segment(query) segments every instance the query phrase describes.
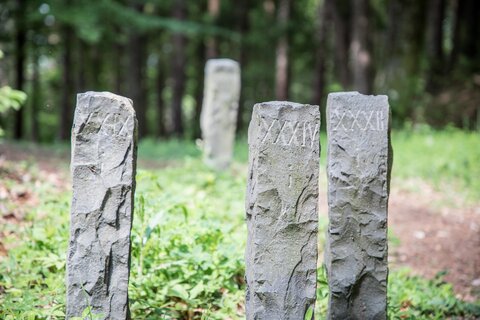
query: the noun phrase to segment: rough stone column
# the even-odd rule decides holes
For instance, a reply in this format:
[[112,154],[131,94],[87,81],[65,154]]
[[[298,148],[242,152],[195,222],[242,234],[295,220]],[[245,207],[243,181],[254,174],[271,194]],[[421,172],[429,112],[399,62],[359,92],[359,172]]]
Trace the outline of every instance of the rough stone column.
[[201,125],[205,163],[212,168],[218,170],[226,169],[229,165],[232,158],[235,139],[236,124],[240,91],[240,68],[238,63],[229,59],[212,59],[207,61],[205,69],[205,78],[204,97],[201,115]]
[[72,132],[72,155],[71,166],[73,189],[71,213],[70,240],[67,261],[67,317],[80,316],[85,308],[90,305],[94,314],[102,314],[105,319],[129,319],[128,289],[130,262],[130,234],[132,225],[133,203],[135,184],[137,122],[131,100],[108,92],[88,92],[77,95],[77,104]]
[[327,169],[328,183],[329,226],[327,233],[325,260],[328,276],[330,295],[328,313],[328,319],[386,319],[387,297],[387,214],[390,172],[392,160],[389,132],[390,114],[387,96],[373,96],[363,95],[356,92],[329,93],[327,104],[328,161]]
[[317,245],[318,215],[318,181],[320,145],[319,140],[320,115],[318,106],[305,105],[288,102],[268,102],[254,105],[248,133],[249,153],[249,172],[247,185],[246,212],[248,235],[246,253],[246,319],[296,319],[303,320],[308,308],[314,308],[316,293]]

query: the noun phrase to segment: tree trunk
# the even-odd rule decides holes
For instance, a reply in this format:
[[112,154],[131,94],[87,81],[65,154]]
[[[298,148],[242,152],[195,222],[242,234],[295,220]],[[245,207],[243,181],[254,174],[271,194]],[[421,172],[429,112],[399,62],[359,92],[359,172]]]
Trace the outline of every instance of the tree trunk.
[[79,39],[77,41],[78,48],[77,63],[78,64],[77,71],[77,86],[76,91],[79,92],[83,92],[87,91],[86,75],[87,65],[87,46],[86,44],[83,40]]
[[350,87],[350,76],[348,58],[349,51],[348,50],[348,45],[350,41],[348,29],[349,25],[349,17],[343,14],[342,15],[341,6],[349,5],[349,2],[344,0],[335,0],[326,8],[331,11],[334,29],[333,40],[334,38],[334,52],[335,70],[338,75],[338,79],[344,90]]
[[123,95],[125,94],[124,81],[124,61],[123,63],[124,49],[125,49],[123,44],[117,41],[115,44],[114,63],[115,68],[114,79],[114,89],[117,94]]
[[201,138],[200,119],[202,109],[203,99],[204,79],[205,75],[203,71],[205,67],[205,45],[200,41],[197,47],[197,78],[195,90],[195,112],[192,125],[193,131],[193,139]]
[[31,140],[35,142],[39,141],[39,134],[38,113],[38,107],[40,103],[40,85],[39,62],[39,58],[38,49],[35,48],[33,54],[33,66],[32,83],[31,106]]
[[[183,126],[182,103],[185,88],[186,76],[185,72],[186,58],[186,50],[187,40],[184,34],[178,32],[173,34],[172,38],[173,52],[172,60],[173,66],[172,71],[173,75],[172,106],[173,132],[178,137],[183,136],[184,131]],[[176,20],[185,21],[187,16],[186,9],[187,11],[185,0],[176,0],[174,6],[172,15]]]
[[[218,49],[218,45],[217,38],[214,36],[207,37],[206,54],[207,59],[217,58],[219,54]],[[217,19],[220,11],[220,0],[208,0],[208,13],[210,17],[212,25],[215,25]]]
[[373,80],[372,73],[372,58],[369,43],[369,0],[354,0],[353,3],[352,38],[350,45],[350,58],[353,75],[353,83],[354,89],[364,94],[370,94],[372,91]]
[[[247,51],[245,38],[247,34],[249,27],[248,15],[250,3],[250,0],[244,0],[242,1],[237,1],[236,3],[238,7],[237,11],[239,16],[239,26],[238,28],[241,35],[241,41],[239,51],[239,62],[241,70],[241,83],[244,84],[245,82],[245,78],[244,76],[246,68],[247,62]],[[237,116],[236,131],[237,133],[242,131],[244,126],[243,119],[243,115],[245,99],[244,90],[241,89],[240,93],[238,111]]]
[[463,39],[463,47],[462,52],[467,59],[471,62],[475,61],[480,62],[478,58],[479,46],[480,41],[478,39],[478,35],[480,31],[480,1],[476,0],[466,0],[466,13],[464,17],[465,25],[465,35]]
[[327,38],[329,21],[329,13],[330,11],[328,7],[332,5],[332,0],[324,0],[323,4],[319,5],[318,10],[317,37],[317,46],[315,58],[315,68],[314,81],[313,96],[312,100],[313,104],[319,105],[323,105],[322,101],[325,90],[326,78],[326,70],[327,48]]
[[289,20],[290,12],[290,0],[280,0],[277,16],[277,22],[282,30],[282,34],[278,41],[276,51],[276,83],[275,85],[276,99],[280,101],[288,100],[289,92],[289,46],[287,25]]
[[[136,30],[132,30],[129,36],[128,52],[129,54],[128,91],[128,96],[133,102],[138,122],[138,133],[140,139],[144,137],[148,134],[146,119],[146,104],[145,75],[146,37],[142,35]],[[131,6],[138,12],[143,12],[143,4],[135,3]]]
[[429,66],[427,74],[427,82],[426,89],[430,92],[435,92],[438,88],[440,84],[443,65],[443,24],[445,8],[445,0],[430,0],[429,3],[427,21],[427,57],[429,62]]
[[[22,0],[17,0],[16,2],[17,6],[16,11],[16,20],[15,49],[15,70],[16,78],[15,89],[22,90],[24,89],[24,81],[25,57],[26,35],[26,1]],[[15,111],[14,134],[14,139],[22,139],[24,136],[24,132],[23,128],[24,122],[24,109],[20,108],[19,110]]]
[[101,56],[103,52],[104,51],[100,49],[101,43],[102,42],[100,42],[90,46],[91,58],[90,63],[91,73],[90,84],[92,89],[98,91],[102,86],[103,85],[101,81],[102,69],[103,65],[102,64],[102,58]]
[[409,39],[408,44],[408,51],[405,56],[407,73],[411,75],[419,75],[420,71],[420,64],[424,47],[425,38],[423,33],[418,30],[425,30],[426,13],[427,9],[426,5],[426,1],[419,1],[409,7],[407,15],[410,17],[410,23],[407,24],[407,30],[405,38]]
[[454,9],[454,16],[452,24],[453,25],[452,40],[452,49],[449,56],[449,71],[453,70],[458,61],[459,54],[461,45],[462,23],[462,17],[464,16],[465,2],[464,0],[453,0],[452,5]]
[[63,41],[64,49],[62,59],[62,66],[63,72],[62,77],[63,87],[61,101],[60,125],[59,138],[61,140],[68,140],[70,136],[73,119],[72,104],[75,99],[73,90],[74,86],[74,81],[72,63],[72,40],[74,36],[74,32],[71,26],[65,25],[63,28]]
[[157,137],[166,137],[165,118],[165,105],[163,97],[163,91],[165,87],[166,79],[166,73],[164,61],[160,58],[158,62],[156,78],[157,106]]

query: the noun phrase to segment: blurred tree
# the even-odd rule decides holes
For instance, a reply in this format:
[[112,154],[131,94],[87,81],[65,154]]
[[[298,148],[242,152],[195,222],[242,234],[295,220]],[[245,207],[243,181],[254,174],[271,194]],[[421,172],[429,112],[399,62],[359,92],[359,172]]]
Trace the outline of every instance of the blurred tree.
[[277,22],[281,31],[277,44],[276,51],[276,71],[275,94],[277,100],[281,101],[288,100],[289,94],[289,42],[287,30],[290,16],[290,0],[279,0],[277,16]]
[[[185,67],[186,69],[186,51],[187,39],[185,35],[179,32],[174,32],[172,36],[172,43],[173,47],[172,54],[172,77],[173,81],[172,96],[172,107],[173,133],[178,137],[182,137],[184,132],[183,123],[183,116],[182,105],[185,88],[186,74]],[[175,0],[173,6],[172,15],[177,21],[182,22],[187,19],[187,8],[185,0]]]
[[[241,80],[242,84],[245,83],[245,76],[243,71],[246,67],[248,62],[247,57],[247,43],[246,39],[249,28],[249,22],[248,15],[250,8],[251,4],[251,0],[244,0],[242,1],[236,1],[235,3],[236,5],[235,10],[237,13],[237,29],[241,37],[239,51],[239,62],[241,70]],[[239,106],[238,110],[236,128],[237,126],[237,132],[241,132],[243,129],[243,118],[245,99],[245,90],[241,89],[239,102]]]
[[327,36],[329,31],[329,27],[331,23],[330,19],[330,15],[332,11],[333,0],[323,0],[318,6],[316,39],[317,45],[316,44],[315,67],[313,95],[312,102],[317,105],[321,105],[323,96],[325,92],[326,80],[326,65],[328,57],[327,44]]
[[[15,15],[16,30],[15,31],[15,80],[16,78],[15,87],[18,90],[24,90],[25,73],[26,47],[27,20],[26,11],[27,2],[23,0],[16,0]],[[24,108],[20,108],[15,111],[15,116],[14,139],[20,139],[24,138]]]
[[335,72],[338,76],[338,80],[344,89],[349,88],[351,82],[350,79],[348,52],[348,48],[350,41],[349,33],[350,17],[348,10],[350,5],[348,0],[338,0],[333,2],[326,8],[331,10],[334,34],[333,33],[334,45]]
[[427,74],[427,80],[426,89],[431,92],[437,91],[439,85],[438,81],[439,81],[443,72],[444,65],[443,64],[443,43],[444,39],[443,32],[443,26],[445,15],[445,0],[430,0],[428,4],[427,29],[427,57],[429,61],[429,66]]
[[[208,0],[208,13],[209,19],[211,24],[214,25],[218,22],[217,21],[220,11],[220,4],[221,4],[220,0]],[[209,59],[215,58],[219,56],[219,53],[217,39],[214,35],[211,36],[207,38],[206,53],[206,58]]]
[[[141,138],[146,136],[148,132],[146,117],[147,108],[146,89],[146,70],[145,72],[147,55],[146,50],[147,37],[143,32],[133,29],[129,32],[128,49],[129,62],[128,69],[128,86],[127,95],[133,100],[138,122],[138,133]],[[141,13],[144,11],[144,1],[131,0],[130,5],[136,12]]]
[[75,100],[74,95],[74,76],[72,56],[72,45],[74,32],[72,27],[66,23],[62,28],[63,51],[62,58],[62,86],[63,86],[61,102],[60,123],[59,139],[64,140],[68,140],[70,137],[70,131],[73,121],[73,105]]
[[373,79],[372,68],[373,66],[370,45],[370,39],[371,39],[369,27],[370,5],[369,0],[353,0],[352,24],[352,28],[351,32],[352,36],[350,44],[350,60],[352,68],[353,85],[354,89],[364,94],[370,94],[372,91]]

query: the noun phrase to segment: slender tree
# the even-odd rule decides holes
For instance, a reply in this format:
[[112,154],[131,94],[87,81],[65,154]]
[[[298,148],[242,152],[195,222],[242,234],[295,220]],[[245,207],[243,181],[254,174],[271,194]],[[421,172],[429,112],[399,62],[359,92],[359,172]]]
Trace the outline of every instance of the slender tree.
[[[179,137],[183,136],[184,131],[183,124],[182,102],[185,89],[186,75],[185,71],[186,63],[186,52],[187,40],[185,34],[178,32],[174,32],[172,36],[172,43],[173,47],[172,54],[172,80],[173,78],[172,107],[173,131],[175,135]],[[180,22],[184,22],[187,18],[187,9],[185,0],[175,0],[173,8],[172,16]]]
[[156,103],[157,107],[157,132],[156,130],[157,137],[166,137],[167,132],[165,126],[165,103],[164,99],[163,94],[166,84],[166,66],[163,60],[163,56],[161,56],[158,63],[156,70],[156,95],[157,99]]
[[335,72],[338,76],[338,79],[344,89],[349,88],[350,84],[349,58],[348,59],[349,52],[348,48],[350,41],[349,33],[350,18],[342,9],[349,5],[350,1],[344,0],[332,1],[331,5],[327,6],[327,10],[331,11],[333,26],[334,52]]
[[39,141],[39,130],[38,111],[38,107],[40,104],[41,97],[40,92],[41,94],[40,81],[39,62],[40,56],[37,48],[33,48],[32,61],[33,63],[32,86],[30,103],[31,109],[30,119],[31,125],[31,129],[30,136],[32,141],[37,142]]
[[[131,30],[129,35],[128,46],[129,63],[128,70],[128,95],[133,101],[138,123],[138,131],[139,137],[145,137],[148,132],[146,117],[147,104],[145,84],[146,52],[146,36],[137,30]],[[140,1],[135,1],[131,3],[131,7],[136,11],[140,13],[143,12],[144,4]]]
[[124,75],[125,65],[124,61],[125,45],[118,40],[115,43],[115,48],[114,61],[113,63],[115,68],[114,81],[114,88],[117,93],[123,95],[125,90],[124,83]]
[[318,17],[316,37],[317,42],[316,51],[313,96],[312,102],[317,105],[322,105],[322,99],[325,91],[326,81],[326,62],[328,53],[327,50],[327,37],[330,16],[332,0],[324,0],[323,3],[319,4],[317,16]]
[[[24,90],[25,74],[25,55],[27,26],[26,25],[26,1],[22,0],[16,0],[15,17],[16,28],[15,39],[15,69],[16,79],[15,86],[17,90]],[[21,108],[15,112],[14,133],[14,139],[20,139],[24,137],[24,109]]]
[[72,45],[74,34],[73,27],[65,23],[62,28],[63,51],[62,58],[62,88],[61,103],[59,139],[62,140],[68,140],[70,137],[70,132],[73,120],[73,110],[72,106],[74,99],[74,83],[72,57]]
[[372,92],[373,81],[372,72],[372,60],[371,51],[369,43],[369,0],[355,0],[353,4],[352,37],[350,45],[350,59],[353,77],[353,83],[354,89],[360,91],[361,93],[368,94]]
[[290,15],[290,0],[280,0],[277,15],[277,22],[281,29],[281,35],[277,43],[276,52],[276,70],[275,95],[277,100],[288,100],[289,92],[289,43],[287,27]]
[[[238,31],[241,35],[241,39],[239,51],[239,62],[241,69],[241,83],[243,84],[246,82],[245,71],[247,68],[247,43],[246,39],[249,28],[249,22],[248,15],[251,3],[250,4],[251,0],[236,1],[236,11],[238,14]],[[245,98],[245,90],[241,90],[238,109],[237,118],[236,128],[237,132],[241,132],[243,129],[243,118]]]
[[430,0],[428,8],[427,25],[427,57],[429,62],[429,66],[427,74],[427,85],[426,87],[428,91],[433,92],[438,89],[440,79],[443,67],[443,23],[445,12],[445,0]]
[[[208,59],[210,59],[218,57],[219,53],[218,46],[218,42],[217,38],[213,35],[212,35],[207,38],[206,53],[207,60]],[[215,24],[218,18],[220,11],[220,0],[208,0],[208,14],[212,24]]]
[[196,48],[196,61],[197,65],[196,70],[196,82],[194,91],[195,101],[195,107],[192,127],[193,129],[193,138],[201,138],[200,119],[202,108],[203,100],[204,78],[205,55],[206,49],[203,41],[198,41]]

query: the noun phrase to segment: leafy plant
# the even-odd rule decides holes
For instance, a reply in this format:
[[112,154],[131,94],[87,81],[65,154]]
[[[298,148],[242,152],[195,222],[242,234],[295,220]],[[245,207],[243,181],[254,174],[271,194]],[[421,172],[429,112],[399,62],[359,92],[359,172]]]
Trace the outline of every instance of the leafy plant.
[[[18,110],[26,100],[27,96],[23,91],[13,89],[9,86],[0,87],[0,114],[3,114],[12,109],[14,110]],[[4,130],[0,127],[0,137],[4,135]],[[3,57],[3,53],[0,49],[0,59],[4,58]]]

